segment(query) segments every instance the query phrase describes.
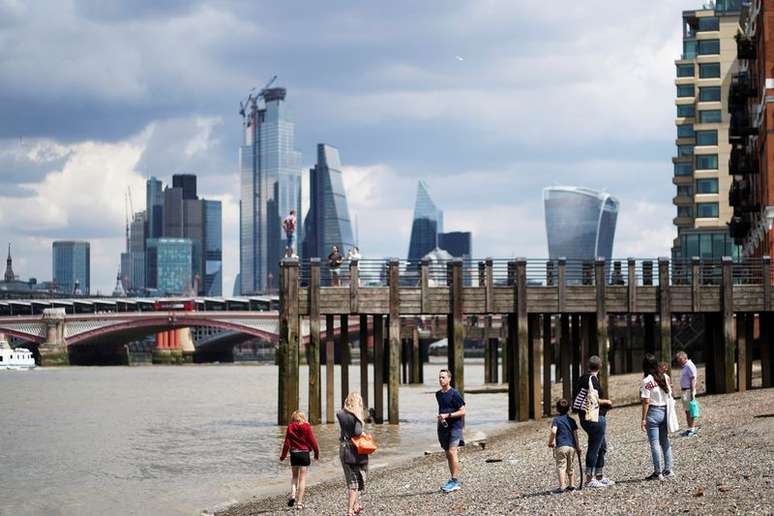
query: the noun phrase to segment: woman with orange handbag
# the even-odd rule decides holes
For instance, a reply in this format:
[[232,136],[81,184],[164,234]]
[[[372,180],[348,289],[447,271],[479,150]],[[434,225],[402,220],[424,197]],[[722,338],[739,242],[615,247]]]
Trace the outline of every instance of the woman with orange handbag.
[[364,492],[368,466],[368,454],[358,453],[358,449],[352,439],[364,435],[363,402],[360,393],[352,392],[347,395],[343,408],[337,412],[337,417],[340,427],[340,458],[347,485],[348,495],[348,516],[359,515],[363,509],[359,502],[359,493]]

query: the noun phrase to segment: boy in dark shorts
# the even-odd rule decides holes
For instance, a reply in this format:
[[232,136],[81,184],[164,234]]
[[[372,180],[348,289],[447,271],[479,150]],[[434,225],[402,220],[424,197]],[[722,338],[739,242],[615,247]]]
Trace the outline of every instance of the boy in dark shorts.
[[464,446],[463,433],[463,417],[465,413],[465,403],[459,392],[450,385],[452,375],[448,369],[442,369],[439,374],[439,382],[441,389],[435,393],[439,411],[438,418],[437,432],[440,445],[445,450],[451,477],[440,489],[447,493],[461,489],[461,483],[458,479],[460,470],[457,454],[457,447]]
[[560,399],[555,406],[560,415],[552,420],[548,443],[548,447],[552,448],[558,474],[560,487],[554,493],[561,493],[574,490],[575,482],[575,473],[573,467],[573,463],[576,452],[580,455],[580,449],[578,437],[578,427],[574,419],[568,415],[569,403],[566,399]]

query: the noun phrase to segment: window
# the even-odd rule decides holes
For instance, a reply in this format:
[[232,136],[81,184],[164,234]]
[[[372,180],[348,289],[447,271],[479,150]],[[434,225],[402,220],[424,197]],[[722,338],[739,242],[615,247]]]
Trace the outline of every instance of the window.
[[716,55],[720,54],[720,39],[709,39],[707,40],[697,40],[697,55]]
[[683,40],[683,50],[682,59],[694,59],[697,54],[697,42],[694,40]]
[[718,154],[709,154],[707,155],[700,155],[696,156],[696,170],[714,170],[718,169]]
[[698,25],[697,32],[715,31],[719,30],[719,17],[702,17],[698,19]]
[[697,210],[697,214],[698,218],[715,218],[719,217],[719,203],[716,202],[712,203],[696,203]]
[[677,196],[692,196],[693,194],[693,189],[691,185],[678,185],[677,188]]
[[694,104],[678,104],[677,107],[677,117],[694,117]]
[[681,124],[677,126],[677,138],[694,138],[693,124]]
[[676,64],[676,77],[693,77],[695,73],[694,64]]
[[678,206],[677,211],[678,217],[692,217],[693,215],[693,210],[691,206]]
[[687,84],[685,85],[677,85],[677,98],[684,97],[693,97],[695,94],[694,84]]
[[693,172],[692,163],[681,162],[674,164],[674,176],[690,176]]
[[693,145],[677,145],[677,155],[680,157],[685,156],[689,156],[693,155],[694,147]]
[[713,86],[711,87],[699,87],[699,101],[721,101],[721,88],[718,86]]
[[718,145],[718,130],[703,130],[695,132],[696,140],[696,145]]
[[699,123],[721,123],[722,119],[721,110],[703,110],[699,112]]
[[720,63],[709,63],[705,64],[699,64],[699,75],[701,79],[710,78],[720,78],[721,74]]
[[714,178],[705,178],[701,179],[696,179],[696,190],[698,194],[717,194],[719,191],[718,183],[718,179]]

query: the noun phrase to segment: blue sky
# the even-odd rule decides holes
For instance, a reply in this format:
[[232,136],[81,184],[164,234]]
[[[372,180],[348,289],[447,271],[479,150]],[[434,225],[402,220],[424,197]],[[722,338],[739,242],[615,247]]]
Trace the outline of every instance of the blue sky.
[[700,7],[699,2],[565,2],[560,9],[539,1],[250,2],[232,1],[101,2],[97,0],[34,2],[0,0],[0,242],[13,242],[17,275],[50,279],[52,239],[77,238],[92,241],[92,282],[94,289],[112,290],[123,244],[124,192],[131,187],[135,211],[144,208],[144,178],[153,174],[168,182],[173,172],[197,173],[202,195],[224,201],[224,290],[230,293],[237,270],[239,99],[277,74],[296,123],[296,148],[303,153],[305,173],[314,163],[316,142],[330,143],[340,148],[352,211],[357,217],[361,248],[366,257],[406,256],[417,179],[424,179],[445,215],[446,230],[472,230],[475,256],[546,256],[541,193],[545,185],[572,184],[604,189],[619,197],[622,205],[614,251],[615,256],[667,256],[674,231],[670,158],[674,151],[674,60],[681,52],[681,10]]

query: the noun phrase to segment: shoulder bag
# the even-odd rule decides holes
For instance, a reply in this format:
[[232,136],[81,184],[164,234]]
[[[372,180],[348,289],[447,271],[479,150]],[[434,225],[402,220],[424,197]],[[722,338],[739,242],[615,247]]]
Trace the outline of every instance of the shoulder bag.
[[377,446],[373,436],[365,433],[352,437],[351,440],[356,450],[359,455],[369,455],[374,452],[377,448]]
[[673,433],[678,431],[680,427],[675,407],[675,402],[672,391],[671,386],[667,379],[667,385],[668,389],[667,396],[667,403],[666,407],[667,417],[667,428],[669,433]]
[[599,393],[594,387],[592,381],[593,375],[589,375],[588,391],[585,400],[584,406],[585,416],[585,420],[591,422],[599,422]]

